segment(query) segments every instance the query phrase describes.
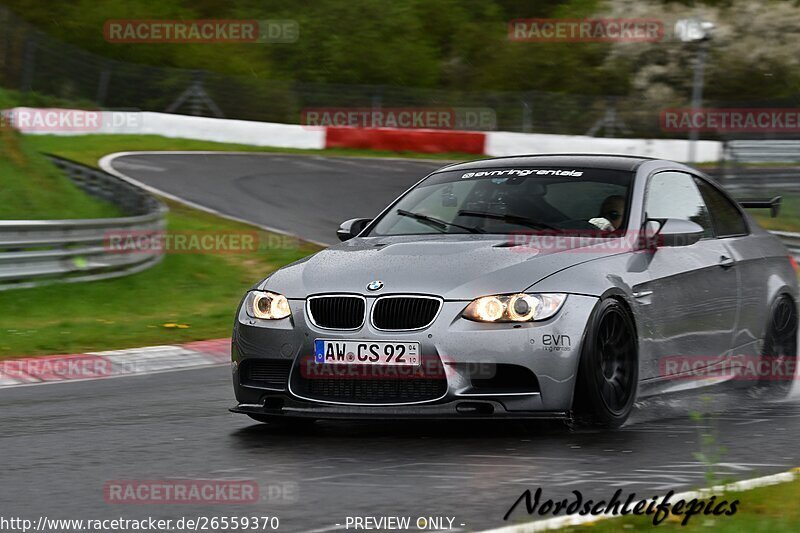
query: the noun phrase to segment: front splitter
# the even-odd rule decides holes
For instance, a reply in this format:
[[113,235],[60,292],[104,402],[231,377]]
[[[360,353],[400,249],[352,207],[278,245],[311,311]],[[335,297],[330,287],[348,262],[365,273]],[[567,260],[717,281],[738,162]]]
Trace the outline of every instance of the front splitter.
[[454,420],[477,419],[571,419],[571,413],[562,411],[507,411],[500,401],[485,399],[476,400],[464,398],[433,404],[421,404],[405,406],[343,405],[303,402],[288,398],[283,398],[280,406],[276,405],[268,407],[262,404],[240,404],[230,409],[233,413],[292,418],[306,418],[339,420],[448,419]]

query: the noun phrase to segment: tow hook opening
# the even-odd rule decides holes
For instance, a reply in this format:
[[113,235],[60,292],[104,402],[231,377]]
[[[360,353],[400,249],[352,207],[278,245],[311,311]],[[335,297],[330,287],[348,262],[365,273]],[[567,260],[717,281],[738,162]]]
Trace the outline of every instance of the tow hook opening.
[[265,410],[281,410],[284,405],[284,399],[279,397],[266,397],[263,402],[263,406]]
[[491,415],[494,411],[494,407],[491,403],[477,402],[461,402],[457,404],[456,409],[457,413],[467,415]]

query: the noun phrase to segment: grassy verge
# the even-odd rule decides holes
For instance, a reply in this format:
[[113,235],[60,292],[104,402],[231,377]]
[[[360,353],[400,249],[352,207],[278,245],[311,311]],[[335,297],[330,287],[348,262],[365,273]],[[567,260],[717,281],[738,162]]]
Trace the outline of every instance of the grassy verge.
[[770,218],[769,214],[764,210],[754,210],[750,212],[757,220],[762,227],[771,230],[780,230],[785,231],[800,232],[800,195],[794,194],[783,194],[782,207],[779,215],[775,218]]
[[[0,291],[0,357],[93,351],[217,338],[230,335],[234,310],[247,288],[276,269],[317,250],[314,246],[259,231],[262,245],[257,251],[222,254],[168,254],[160,264],[139,274],[117,279],[87,283],[53,285],[41,288]],[[8,128],[0,129],[0,219],[89,218],[121,216],[119,211],[111,205],[87,196],[57,170],[41,152],[51,153],[92,165],[104,154],[126,150],[253,150],[251,147],[151,137],[123,136],[22,136]],[[167,220],[169,232],[253,232],[253,227],[219,218],[172,202]],[[21,105],[61,105],[53,102],[0,90],[0,109]]]
[[[800,479],[792,482],[740,492],[731,492],[724,496],[717,496],[717,502],[726,499],[730,502],[736,499],[740,501],[737,511],[733,516],[714,516],[694,515],[685,526],[681,525],[682,517],[672,515],[658,526],[658,531],[674,531],[689,532],[700,531],[741,532],[788,533],[800,530],[800,507],[795,504],[800,496]],[[608,533],[623,531],[651,531],[655,529],[651,517],[640,516],[619,518],[599,521],[585,526],[565,528],[561,531],[578,532]]]
[[[229,336],[235,309],[244,293],[254,282],[280,267],[315,251],[317,247],[291,240],[270,238],[270,234],[262,233],[261,243],[272,243],[274,247],[248,252],[215,255],[187,254],[168,254],[160,264],[137,275],[110,280],[18,290],[0,291],[0,357],[93,351],[217,338]],[[171,202],[167,229],[175,231],[253,231],[252,227],[227,220]]]
[[87,100],[83,100],[67,99],[30,91],[22,92],[6,88],[0,87],[0,109],[7,109],[15,107],[67,108],[74,109],[82,109],[91,110],[98,109],[96,104]]
[[79,189],[55,167],[48,159],[37,152],[37,148],[30,139],[0,125],[0,219],[52,219],[97,218],[122,216],[120,211],[111,204],[88,196]]

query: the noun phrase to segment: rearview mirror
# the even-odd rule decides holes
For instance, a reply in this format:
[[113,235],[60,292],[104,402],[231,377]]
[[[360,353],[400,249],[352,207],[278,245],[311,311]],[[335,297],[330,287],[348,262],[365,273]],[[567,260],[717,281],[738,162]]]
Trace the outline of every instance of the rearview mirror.
[[704,235],[705,231],[699,224],[688,220],[680,219],[648,219],[646,225],[646,231],[650,236],[651,247],[672,247],[689,246],[694,244],[700,240]]
[[346,241],[358,235],[371,221],[371,219],[365,218],[355,218],[343,222],[339,227],[337,231],[337,235],[340,241]]

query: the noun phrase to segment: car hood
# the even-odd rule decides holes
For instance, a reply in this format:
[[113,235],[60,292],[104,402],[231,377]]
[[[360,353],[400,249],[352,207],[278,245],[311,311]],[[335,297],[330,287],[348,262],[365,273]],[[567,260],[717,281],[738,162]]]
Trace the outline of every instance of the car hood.
[[[261,289],[277,292],[291,298],[303,298],[312,294],[336,292],[370,295],[408,293],[437,295],[449,300],[470,300],[482,295],[520,292],[546,277],[571,266],[621,252],[620,246],[609,245],[612,239],[591,239],[575,237],[560,237],[549,246],[543,246],[543,239],[535,246],[511,236],[459,235],[443,235],[421,236],[409,236],[357,238],[327,249],[279,270],[257,286]],[[374,292],[367,290],[367,285],[376,280],[383,281],[383,288]]]

